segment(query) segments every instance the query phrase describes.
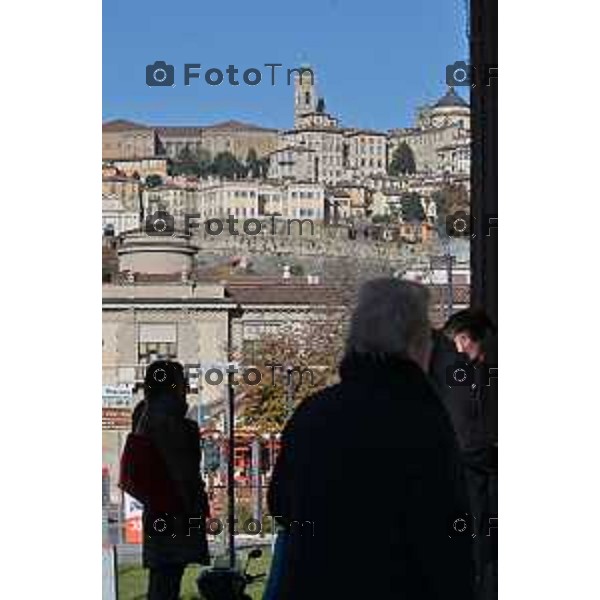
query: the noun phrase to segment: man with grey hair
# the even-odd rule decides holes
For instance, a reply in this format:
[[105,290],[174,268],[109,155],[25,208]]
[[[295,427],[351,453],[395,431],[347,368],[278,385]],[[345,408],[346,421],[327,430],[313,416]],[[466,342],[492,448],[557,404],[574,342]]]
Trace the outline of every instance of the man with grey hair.
[[469,510],[452,427],[446,412],[425,374],[429,360],[431,335],[428,317],[428,293],[420,284],[389,278],[370,280],[361,288],[350,326],[345,355],[340,366],[340,383],[320,391],[301,403],[283,430],[281,450],[269,490],[269,508],[286,535],[283,565],[274,598],[289,600],[362,599],[366,598],[418,600],[449,599],[471,600],[473,596]]
[[360,289],[357,306],[354,311],[346,347],[347,353],[366,355],[395,355],[410,358],[424,369],[428,368],[429,358],[431,349],[430,328],[428,314],[428,293],[426,288],[419,284],[392,278],[381,278],[370,281]]

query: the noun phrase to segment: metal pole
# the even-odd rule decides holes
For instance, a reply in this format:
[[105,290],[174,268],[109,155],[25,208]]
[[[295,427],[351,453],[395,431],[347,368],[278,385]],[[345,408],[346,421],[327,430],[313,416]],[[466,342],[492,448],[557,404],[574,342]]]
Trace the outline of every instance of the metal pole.
[[261,445],[260,438],[258,437],[253,439],[251,447],[252,485],[253,507],[253,518],[257,520],[260,524],[262,520],[262,497],[260,469]]
[[269,468],[270,472],[272,473],[274,465],[275,457],[274,439],[274,434],[269,433]]
[[447,252],[447,278],[448,300],[447,307],[448,305],[448,310],[447,319],[451,316],[453,312],[453,261],[454,259],[450,252],[450,249],[448,245]]
[[294,396],[294,386],[292,372],[293,374],[293,366],[288,365],[286,371],[287,369],[286,395],[286,401],[287,417],[290,418],[292,414],[293,410]]
[[201,476],[206,470],[206,444],[200,435],[203,425],[202,403],[201,384],[201,376],[202,370],[200,370],[196,384],[197,392],[197,423],[199,434],[199,441],[201,452],[200,470]]
[[233,374],[230,369],[228,376],[228,398],[227,421],[228,449],[227,478],[228,502],[228,541],[229,565],[231,569],[235,569],[235,537],[234,533],[235,521],[235,490],[234,467],[235,438],[234,415],[235,410],[234,403],[234,397]]
[[[235,569],[236,563],[235,556],[235,485],[234,470],[235,448],[235,406],[234,373],[232,369],[228,368],[227,403],[227,429],[228,445],[227,482],[228,504],[228,543],[229,563],[230,569]],[[233,359],[232,322],[233,318],[240,318],[243,313],[241,306],[237,305],[235,308],[228,311],[228,328],[227,351],[228,359],[231,363]]]
[[117,547],[115,544],[113,547],[113,555],[115,579],[114,583],[115,595],[115,600],[119,600],[119,587],[118,564],[118,552]]

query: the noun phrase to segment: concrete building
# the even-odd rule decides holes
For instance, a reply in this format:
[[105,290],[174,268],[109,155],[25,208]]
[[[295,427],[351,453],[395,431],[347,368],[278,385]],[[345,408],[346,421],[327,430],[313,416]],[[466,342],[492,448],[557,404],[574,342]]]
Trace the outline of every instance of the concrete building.
[[122,198],[116,195],[106,194],[102,194],[102,230],[104,234],[117,236],[125,232],[138,229],[140,224],[139,219],[140,215],[139,210],[132,210],[125,206]]
[[[143,376],[147,365],[157,358],[168,358],[179,361],[188,367],[191,389],[188,399],[192,414],[201,425],[204,416],[222,413],[228,389],[224,383],[210,384],[201,374],[211,368],[225,372],[231,351],[244,364],[252,364],[257,341],[263,336],[277,333],[279,328],[314,323],[330,314],[331,304],[335,297],[328,288],[315,282],[244,280],[230,283],[197,280],[193,272],[193,256],[195,249],[188,236],[153,238],[140,233],[132,233],[125,236],[118,250],[117,272],[105,280],[102,287],[103,319],[102,339],[103,357],[103,466],[108,470],[109,494],[113,502],[118,503],[121,494],[117,488],[119,458],[130,423],[132,409],[142,397]],[[127,388],[130,397],[117,409],[104,398],[104,389]]]
[[345,134],[344,138],[347,171],[347,177],[351,180],[363,180],[364,178],[387,174],[387,135],[382,132],[362,130],[356,130]]
[[[346,178],[345,168],[343,162],[344,133],[341,129],[330,127],[320,128],[316,127],[307,128],[284,131],[280,136],[280,143],[282,148],[305,148],[311,151],[307,156],[307,160],[312,160],[313,165],[311,171],[314,181],[332,185]],[[299,161],[294,164],[300,166],[299,171],[292,171],[292,177],[298,180],[306,174],[306,167]]]
[[134,178],[116,174],[103,175],[102,182],[102,196],[117,197],[120,201],[124,210],[139,212],[141,192],[141,184],[139,180]]
[[401,202],[402,192],[396,190],[386,189],[384,190],[376,190],[373,192],[371,197],[370,212],[371,217],[380,217],[389,218],[396,217],[401,223],[402,219],[402,211]]
[[302,145],[291,145],[284,146],[268,154],[269,162],[268,176],[270,179],[283,180],[296,180],[313,182],[317,180],[317,176],[318,162],[315,158],[317,154],[316,150]]
[[441,172],[445,174],[460,175],[467,175],[470,173],[471,155],[471,145],[469,137],[461,137],[450,144],[446,146],[442,146],[438,148],[438,167]]
[[246,160],[249,150],[254,149],[260,158],[275,149],[278,144],[277,130],[232,120],[205,126],[152,126],[123,120],[105,122],[102,129],[103,135],[102,160],[123,160],[146,159],[160,156],[175,159],[185,148],[194,155],[201,150],[207,150],[212,157],[221,152],[230,152],[240,160]]
[[132,159],[152,157],[156,154],[156,135],[152,128],[142,124],[120,119],[112,121],[103,124],[102,129],[102,159]]
[[325,189],[323,185],[309,182],[256,180],[242,180],[228,181],[212,178],[206,180],[198,181],[194,187],[180,187],[172,185],[160,186],[143,191],[144,214],[149,215],[159,211],[166,211],[175,218],[177,228],[185,227],[184,215],[191,214],[198,215],[197,219],[205,221],[212,218],[226,219],[229,214],[241,220],[248,219],[262,219],[276,213],[286,218],[307,218],[322,222],[324,217],[325,197]]
[[295,74],[294,83],[294,128],[300,127],[302,120],[304,116],[316,113],[318,104],[316,89],[316,83],[314,73],[310,67],[305,65]]
[[164,179],[168,176],[168,160],[164,157],[154,156],[143,158],[119,159],[109,160],[105,162],[105,168],[113,168],[120,174],[132,178],[139,178],[144,179],[150,175],[157,175]]
[[185,148],[192,154],[196,154],[202,150],[206,151],[213,157],[220,152],[231,152],[238,160],[245,161],[251,148],[255,151],[258,157],[264,156],[275,149],[278,143],[278,134],[277,130],[238,121],[231,120],[220,123],[199,127],[156,127],[159,151],[172,159],[176,159]]
[[340,126],[338,119],[325,111],[324,98],[317,99],[316,84],[306,73],[301,82],[298,73],[295,80],[294,99],[294,128],[280,133],[279,140],[279,147],[269,155],[270,160],[269,177],[321,182],[328,185],[336,185],[341,182],[357,182],[366,176],[385,175],[387,167],[387,134],[383,132],[344,128]]
[[417,173],[427,174],[442,173],[468,174],[470,169],[469,153],[470,139],[470,109],[466,101],[455,92],[453,88],[449,88],[445,95],[434,104],[419,109],[414,127],[389,131],[388,165],[398,144],[405,142],[411,149],[414,155]]

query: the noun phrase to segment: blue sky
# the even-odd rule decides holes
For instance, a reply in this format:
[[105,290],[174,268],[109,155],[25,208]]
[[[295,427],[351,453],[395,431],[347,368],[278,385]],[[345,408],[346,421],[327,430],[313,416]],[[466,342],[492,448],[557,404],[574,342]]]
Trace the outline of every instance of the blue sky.
[[[286,83],[285,70],[308,62],[314,67],[320,94],[325,97],[328,111],[340,118],[343,125],[383,129],[411,125],[416,106],[437,99],[445,91],[445,66],[468,55],[465,34],[465,0],[305,0],[295,3],[284,0],[234,1],[178,0],[103,0],[103,119],[124,118],[155,124],[179,124],[202,125],[228,119],[242,120],[277,128],[291,127],[293,118],[293,91]],[[209,86],[203,81],[204,72],[211,67],[226,69],[230,63],[239,69],[238,81],[246,68],[260,68],[264,78],[258,86],[231,86],[226,80],[219,86]],[[147,87],[145,81],[145,65],[161,59],[176,67],[175,87]],[[183,85],[183,63],[202,63],[201,79],[193,80],[189,88]],[[282,63],[284,67],[277,70],[276,86],[270,86],[270,71],[264,63]]]

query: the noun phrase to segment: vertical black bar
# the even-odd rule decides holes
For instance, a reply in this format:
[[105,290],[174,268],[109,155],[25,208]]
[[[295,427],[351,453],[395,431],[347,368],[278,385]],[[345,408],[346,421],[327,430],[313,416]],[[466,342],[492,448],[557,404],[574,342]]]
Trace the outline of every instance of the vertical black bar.
[[[474,236],[471,241],[471,305],[483,308],[497,325],[498,309],[498,281],[497,277],[498,257],[497,229],[489,228],[489,218],[498,216],[498,187],[497,182],[498,168],[497,149],[498,117],[497,106],[498,102],[497,79],[489,79],[486,72],[492,66],[497,67],[498,51],[497,19],[498,11],[498,0],[471,0],[471,62],[477,69],[476,86],[471,88],[472,122],[472,176],[471,213],[474,218]],[[498,435],[498,401],[497,386],[492,386],[486,402],[485,413],[486,428],[490,437],[496,440]],[[485,353],[491,364],[498,364],[497,345],[489,343]]]
[[113,548],[113,559],[115,578],[115,600],[119,600],[119,581],[118,560],[117,547],[115,543],[115,545],[111,547]]
[[454,258],[448,249],[446,257],[447,275],[447,288],[448,298],[446,320],[452,315],[454,311],[453,282],[453,264]]
[[485,309],[494,322],[497,323],[497,270],[498,262],[497,231],[490,231],[488,220],[490,216],[497,216],[498,211],[497,182],[497,99],[497,79],[489,80],[485,72],[490,66],[497,66],[498,52],[497,20],[498,6],[497,0],[471,0],[471,38],[470,43],[471,63],[476,69],[475,86],[471,88],[471,103],[472,109],[471,120],[472,138],[471,157],[472,161],[471,178],[471,214],[474,218],[474,236],[471,241],[471,305]]

